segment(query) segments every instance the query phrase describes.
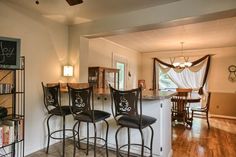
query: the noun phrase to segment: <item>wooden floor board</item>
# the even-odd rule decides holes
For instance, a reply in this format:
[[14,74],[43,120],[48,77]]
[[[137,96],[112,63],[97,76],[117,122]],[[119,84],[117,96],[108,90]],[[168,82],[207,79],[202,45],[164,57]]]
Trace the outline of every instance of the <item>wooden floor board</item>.
[[[173,142],[172,140],[173,157],[236,157],[236,120],[221,119],[215,118],[210,118],[210,123],[211,127],[209,130],[205,119],[194,118],[192,129],[187,129],[182,125],[178,124],[173,127],[173,136],[172,134]],[[44,150],[39,151],[32,154],[26,157],[59,157],[61,149],[61,143],[51,146],[48,156]],[[71,142],[67,142],[66,152],[66,156],[71,157],[72,155],[72,146]],[[86,157],[85,152],[77,151],[76,157]],[[105,156],[105,151],[101,150],[97,153],[98,157]],[[109,157],[115,157],[115,152],[111,151],[109,153]],[[91,151],[88,157],[93,157],[93,152]]]
[[207,126],[206,120],[198,118],[194,118],[192,129],[185,129],[183,125],[175,125],[173,128],[173,139],[172,143],[173,153],[173,157],[236,157],[236,120],[223,119],[215,118],[210,118],[210,123],[211,127],[209,130]]

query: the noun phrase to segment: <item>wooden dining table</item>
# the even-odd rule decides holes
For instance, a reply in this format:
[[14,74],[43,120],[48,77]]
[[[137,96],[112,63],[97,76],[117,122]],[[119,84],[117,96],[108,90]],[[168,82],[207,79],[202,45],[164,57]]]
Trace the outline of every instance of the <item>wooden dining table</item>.
[[[196,95],[189,95],[187,98],[187,102],[188,104],[195,103],[199,103],[201,101],[201,97]],[[189,111],[190,106],[188,106],[187,109],[188,109],[188,113],[186,123],[191,127],[192,127],[192,123],[193,119],[190,115],[191,115]],[[174,95],[171,99],[172,102],[176,100]]]

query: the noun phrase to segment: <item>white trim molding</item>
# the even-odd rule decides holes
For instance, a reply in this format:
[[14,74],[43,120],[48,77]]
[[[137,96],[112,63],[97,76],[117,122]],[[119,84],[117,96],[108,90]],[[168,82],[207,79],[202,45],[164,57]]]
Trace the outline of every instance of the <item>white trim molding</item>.
[[172,157],[173,155],[173,149],[171,149],[170,153],[169,151],[168,157]]
[[213,114],[209,114],[209,117],[221,118],[230,119],[234,119],[235,121],[236,117],[232,116],[219,115]]

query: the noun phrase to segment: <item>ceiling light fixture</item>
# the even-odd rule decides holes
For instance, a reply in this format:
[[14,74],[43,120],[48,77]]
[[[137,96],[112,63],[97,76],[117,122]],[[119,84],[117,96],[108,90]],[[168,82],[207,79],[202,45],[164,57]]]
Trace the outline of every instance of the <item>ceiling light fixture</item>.
[[[184,42],[180,42],[181,46],[181,55],[178,57],[170,58],[170,61],[172,65],[176,68],[184,68],[189,67],[193,64],[190,62],[189,61],[189,57],[184,56],[183,53],[183,46]],[[179,61],[174,61],[177,59]]]

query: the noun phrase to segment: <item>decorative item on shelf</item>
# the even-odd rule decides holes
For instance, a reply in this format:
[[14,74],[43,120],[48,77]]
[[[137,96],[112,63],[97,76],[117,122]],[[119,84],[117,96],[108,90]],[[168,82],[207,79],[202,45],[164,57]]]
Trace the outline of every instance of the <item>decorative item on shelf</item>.
[[232,82],[235,82],[236,80],[236,65],[230,65],[228,68],[229,73],[228,80]]
[[[182,68],[191,67],[192,63],[190,62],[189,61],[189,57],[183,55],[183,46],[184,42],[180,42],[181,46],[181,55],[178,57],[170,58],[170,61],[172,65],[176,68]],[[175,60],[178,59],[178,61]]]
[[1,119],[6,117],[8,112],[6,107],[4,107],[0,106],[0,119]]
[[11,92],[13,88],[13,85],[9,83],[0,83],[0,94],[12,93]]
[[73,71],[74,73],[73,68],[73,66],[71,65],[66,65],[64,66],[63,67],[63,76],[65,76],[69,77],[73,76]]
[[143,90],[146,89],[146,85],[145,80],[138,80],[138,87],[141,87]]

